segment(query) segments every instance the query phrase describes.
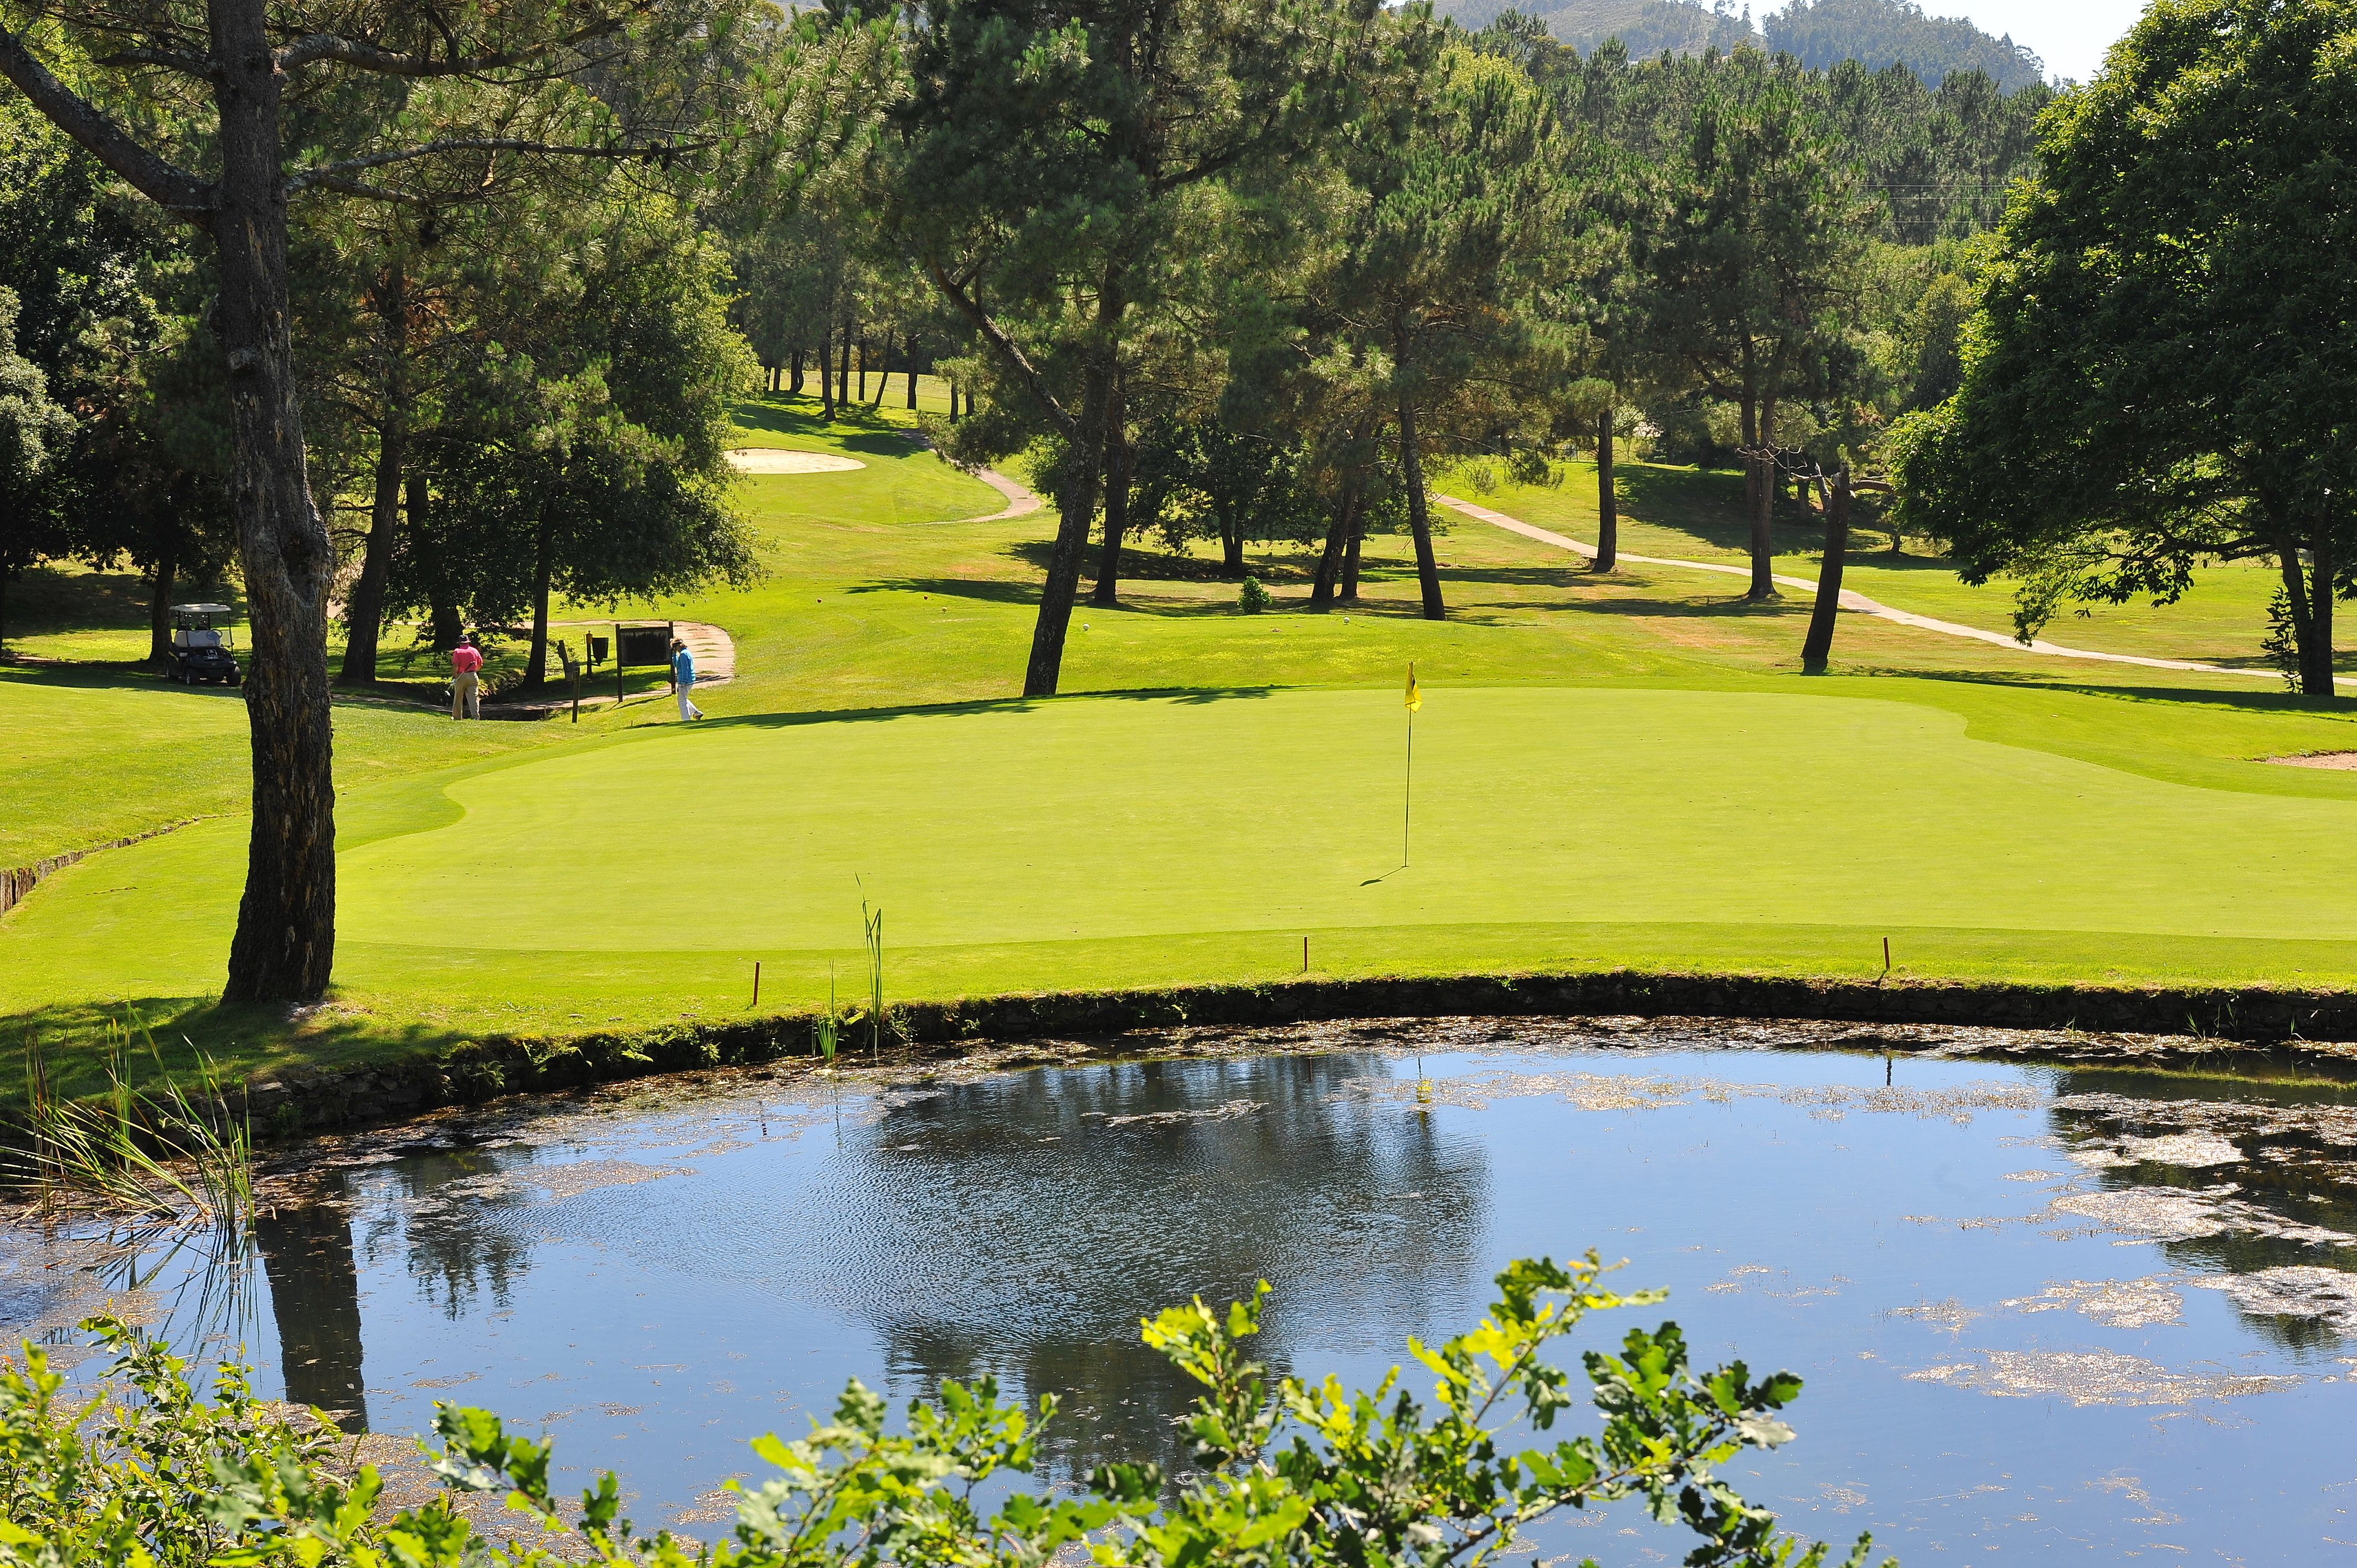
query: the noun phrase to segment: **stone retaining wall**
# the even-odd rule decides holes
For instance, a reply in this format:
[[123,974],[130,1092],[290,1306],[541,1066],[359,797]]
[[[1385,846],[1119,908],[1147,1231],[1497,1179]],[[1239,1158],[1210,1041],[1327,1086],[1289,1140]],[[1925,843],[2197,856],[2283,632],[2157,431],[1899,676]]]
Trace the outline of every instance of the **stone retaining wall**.
[[0,915],[4,915],[26,897],[38,883],[59,869],[102,851],[126,846],[183,828],[207,819],[201,815],[40,861],[27,866],[0,870]]
[[[2357,993],[2242,989],[2147,989],[1924,983],[1873,983],[1626,972],[1288,982],[1260,985],[1007,995],[888,1008],[889,1027],[903,1046],[923,1055],[952,1054],[981,1043],[1094,1036],[1187,1026],[1235,1026],[1383,1017],[1549,1015],[1811,1019],[1849,1023],[2073,1029],[2092,1034],[2181,1035],[2257,1043],[2357,1041]],[[811,1052],[813,1015],[793,1013],[725,1022],[673,1025],[639,1034],[596,1033],[562,1039],[494,1038],[462,1043],[436,1056],[372,1067],[286,1070],[250,1084],[248,1104],[260,1130],[290,1133],[393,1120],[438,1107],[673,1071],[752,1064]],[[856,1023],[843,1031],[847,1046],[861,1031]]]

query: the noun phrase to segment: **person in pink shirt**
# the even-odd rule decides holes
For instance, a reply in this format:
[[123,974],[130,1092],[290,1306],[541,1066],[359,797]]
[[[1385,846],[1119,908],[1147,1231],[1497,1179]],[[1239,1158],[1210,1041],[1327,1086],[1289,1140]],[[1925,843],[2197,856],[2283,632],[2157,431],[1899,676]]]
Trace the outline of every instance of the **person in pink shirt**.
[[470,634],[463,634],[452,653],[452,719],[479,719],[479,672],[484,660]]

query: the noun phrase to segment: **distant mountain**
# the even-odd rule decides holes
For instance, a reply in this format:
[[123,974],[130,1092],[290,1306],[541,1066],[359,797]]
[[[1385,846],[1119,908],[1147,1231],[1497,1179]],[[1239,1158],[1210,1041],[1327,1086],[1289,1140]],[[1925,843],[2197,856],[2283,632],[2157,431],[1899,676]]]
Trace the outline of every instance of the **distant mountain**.
[[1993,38],[1963,18],[1932,17],[1910,0],[1792,0],[1783,10],[1764,19],[1764,45],[1770,52],[1788,52],[1811,67],[1822,69],[1852,58],[1878,70],[1902,61],[1925,82],[1935,85],[1947,75],[1980,70],[2007,91],[2046,81],[2042,59],[2009,38]]
[[1745,41],[1792,55],[1816,69],[1854,58],[1877,70],[1902,61],[1928,84],[1935,86],[1946,76],[1979,70],[2008,91],[2046,80],[2041,58],[2007,38],[1992,38],[1964,19],[1930,16],[1912,0],[1794,0],[1755,29],[1748,5],[1738,15],[1724,0],[1714,9],[1693,0],[1438,0],[1438,11],[1476,30],[1510,7],[1538,16],[1556,38],[1586,53],[1610,37],[1620,38],[1633,57],[1729,49]]

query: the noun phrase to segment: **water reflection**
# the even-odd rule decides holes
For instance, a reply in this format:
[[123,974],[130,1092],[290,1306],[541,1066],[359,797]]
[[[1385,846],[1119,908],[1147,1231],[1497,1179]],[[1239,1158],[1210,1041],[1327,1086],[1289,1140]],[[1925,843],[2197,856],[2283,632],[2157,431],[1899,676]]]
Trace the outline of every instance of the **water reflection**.
[[1197,1387],[1138,1341],[1141,1305],[1245,1297],[1263,1276],[1275,1288],[1256,1354],[1281,1373],[1307,1348],[1367,1350],[1465,1318],[1477,1305],[1479,1247],[1488,1181],[1486,1151],[1477,1139],[1443,1136],[1428,1115],[1346,1093],[1354,1083],[1389,1078],[1390,1063],[1372,1055],[1054,1069],[895,1094],[848,1177],[868,1200],[836,1287],[845,1305],[877,1326],[892,1392],[930,1394],[942,1378],[993,1373],[1019,1391],[1073,1391],[1048,1445],[1056,1471],[1067,1477],[1117,1457],[1149,1457],[1175,1468],[1186,1458],[1177,1424]]
[[324,1409],[342,1430],[356,1434],[369,1429],[362,1368],[362,1316],[350,1222],[339,1206],[321,1201],[273,1208],[257,1218],[254,1234],[264,1262],[280,1353],[285,1398],[294,1403]]
[[537,1151],[521,1146],[499,1149],[472,1148],[419,1155],[351,1177],[351,1189],[361,1219],[358,1250],[371,1263],[397,1260],[424,1297],[454,1320],[509,1305],[514,1283],[532,1264],[530,1243],[508,1224],[532,1194],[514,1178],[517,1169],[533,1165]]
[[2071,1160],[2093,1173],[2098,1196],[2060,1206],[2155,1240],[2169,1262],[2193,1284],[2222,1289],[2255,1332],[2289,1351],[2329,1351],[2357,1327],[2357,1303],[2346,1288],[2357,1266],[2357,1119],[2346,1085],[2193,1080],[2159,1095],[2149,1077],[2117,1072],[2075,1071],[2059,1074],[2050,1119]]

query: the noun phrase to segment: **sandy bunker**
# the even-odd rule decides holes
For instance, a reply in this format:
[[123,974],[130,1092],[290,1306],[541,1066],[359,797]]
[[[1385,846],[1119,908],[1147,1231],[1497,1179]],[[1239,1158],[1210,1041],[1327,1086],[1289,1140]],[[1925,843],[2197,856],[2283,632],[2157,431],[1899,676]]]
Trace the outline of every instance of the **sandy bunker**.
[[840,455],[772,448],[731,449],[726,455],[732,467],[744,474],[800,474],[854,470],[866,467],[862,461]]

